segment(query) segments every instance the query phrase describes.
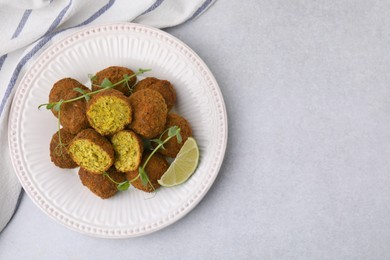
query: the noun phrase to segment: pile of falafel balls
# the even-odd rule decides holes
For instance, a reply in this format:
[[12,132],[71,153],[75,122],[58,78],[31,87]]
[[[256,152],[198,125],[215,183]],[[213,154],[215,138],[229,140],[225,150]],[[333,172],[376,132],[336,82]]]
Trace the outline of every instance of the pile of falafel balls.
[[[193,133],[187,120],[175,113],[169,113],[176,101],[176,93],[170,81],[149,77],[145,78],[137,82],[137,78],[133,77],[126,82],[92,95],[88,98],[79,99],[75,101],[61,104],[60,110],[51,109],[54,115],[58,118],[62,128],[53,135],[50,145],[50,153],[51,161],[60,168],[75,168],[80,166],[78,174],[83,185],[90,189],[96,195],[104,199],[114,196],[118,191],[117,185],[112,180],[118,183],[128,180],[137,189],[147,192],[152,192],[161,186],[157,182],[169,167],[167,157],[175,158],[184,143]],[[113,85],[134,74],[131,69],[117,66],[112,66],[98,72],[91,79],[92,90],[88,88],[73,78],[65,78],[58,81],[53,85],[49,95],[49,103],[73,99],[100,89],[103,82],[109,80]],[[166,129],[173,126],[178,126],[183,141],[179,143],[175,137],[164,144],[164,149],[159,149],[150,159],[145,168],[149,181],[146,185],[142,184],[138,169],[145,161],[151,153],[152,148],[145,145],[148,139],[157,138],[161,136],[163,141],[167,136]]]

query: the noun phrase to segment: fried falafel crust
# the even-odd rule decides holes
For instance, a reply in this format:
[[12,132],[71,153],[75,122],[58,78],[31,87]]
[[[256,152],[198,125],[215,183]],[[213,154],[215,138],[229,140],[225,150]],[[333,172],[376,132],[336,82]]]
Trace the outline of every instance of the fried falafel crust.
[[[167,119],[166,125],[165,127],[166,129],[173,126],[177,126],[180,128],[180,132],[182,139],[181,143],[178,143],[177,139],[175,138],[170,139],[169,141],[164,144],[164,149],[159,149],[158,151],[159,153],[168,157],[175,158],[186,140],[188,139],[188,137],[192,136],[192,130],[190,125],[186,119],[174,113],[169,113]],[[162,140],[164,140],[168,137],[167,133],[166,133],[162,136]]]
[[134,88],[135,91],[138,90],[144,89],[145,88],[159,81],[160,81],[160,79],[153,77],[147,77],[143,79],[138,82],[137,83]]
[[[67,130],[73,134],[77,134],[81,131],[90,127],[86,114],[86,108],[87,104],[85,99],[80,99],[75,101],[67,103],[62,103],[60,111],[60,122],[63,128]],[[81,96],[81,94],[75,91],[71,91],[64,95],[64,100],[68,100],[77,97]]]
[[[169,165],[166,159],[162,155],[155,153],[151,158],[145,168],[145,170],[148,176],[150,183],[147,183],[147,185],[143,185],[140,177],[130,183],[135,187],[140,190],[147,192],[152,192],[159,188],[160,184],[157,182],[166,171],[168,169]],[[138,173],[138,169],[134,171],[126,172],[126,178],[130,181],[137,177]],[[150,152],[145,152],[142,159],[141,166],[145,162],[150,154]]]
[[148,89],[145,89],[137,91],[130,96],[130,102],[133,109],[133,120],[129,127],[131,129],[135,132],[146,138],[152,138],[156,136],[162,132],[165,128],[165,126],[168,110],[164,99],[160,93],[154,90]]
[[[82,131],[73,139],[68,148],[68,152],[72,158],[79,166],[84,168],[89,171],[97,174],[101,174],[109,169],[113,165],[114,161],[114,150],[111,143],[105,137],[101,135],[92,128],[89,128]],[[99,156],[105,156],[101,159],[108,159],[108,161],[104,163],[106,165],[99,165],[95,166],[99,159]],[[89,146],[89,148],[85,149],[85,145]],[[95,147],[99,147],[98,151],[96,151]],[[76,143],[80,141],[81,139],[82,143]],[[90,155],[90,158],[85,156]],[[85,160],[89,161],[86,164]],[[105,155],[101,154],[105,152]],[[95,167],[100,169],[94,169]]]
[[[92,90],[94,91],[100,89],[99,85],[100,86],[105,78],[109,80],[114,84],[124,79],[124,75],[132,76],[135,72],[128,68],[119,66],[112,66],[107,68],[106,68],[96,73],[94,80],[93,78],[92,86]],[[123,93],[124,95],[129,96],[131,93],[131,88],[136,82],[136,77],[134,77],[129,80],[127,84],[123,83],[113,88]]]
[[163,97],[166,103],[168,111],[173,107],[176,101],[176,93],[174,89],[172,84],[168,81],[166,80],[161,80],[153,77],[149,77],[140,81],[136,84],[134,88],[134,92],[136,92],[140,90],[148,88],[156,91],[160,93]]
[[67,169],[75,168],[78,166],[73,160],[67,151],[67,148],[75,136],[71,133],[65,129],[61,128],[63,129],[60,129],[61,143],[64,145],[61,149],[59,142],[59,135],[58,131],[53,135],[50,144],[50,157],[52,162],[57,166],[61,168],[69,168]]
[[[91,91],[85,86],[78,81],[72,78],[63,78],[55,83],[50,91],[49,96],[49,103],[52,103],[60,101],[61,99],[65,100],[69,98],[74,98],[81,95],[82,94],[74,90],[74,88],[79,88],[87,92]],[[53,114],[57,117],[58,117],[58,111],[57,111],[52,108],[51,110]]]
[[[93,193],[103,199],[109,198],[113,196],[118,192],[117,185],[111,181],[105,176],[101,174],[96,174],[89,171],[81,167],[78,173],[81,181],[83,185],[87,187]],[[125,174],[118,172],[115,168],[111,167],[107,172],[111,178],[115,181],[120,183],[126,181]]]

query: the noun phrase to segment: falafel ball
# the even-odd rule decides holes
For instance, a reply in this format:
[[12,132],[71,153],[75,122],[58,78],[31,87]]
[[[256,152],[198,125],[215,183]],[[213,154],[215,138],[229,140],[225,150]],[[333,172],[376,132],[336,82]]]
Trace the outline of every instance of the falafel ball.
[[133,121],[128,127],[137,133],[146,138],[152,138],[156,136],[162,132],[165,128],[166,119],[168,110],[164,99],[160,93],[154,90],[148,89],[144,89],[136,92],[131,95],[129,99],[133,110]]
[[114,150],[111,143],[104,137],[93,129],[89,128],[82,131],[73,139],[68,148],[68,152],[71,156],[74,161],[80,166],[93,173],[100,174],[109,169],[113,165],[114,161]]
[[[110,180],[102,174],[96,174],[89,171],[81,167],[78,173],[81,181],[84,186],[85,186],[91,191],[98,196],[103,199],[109,198],[113,196],[118,192],[117,185]],[[106,173],[115,181],[120,183],[126,181],[125,174],[119,172],[112,166]]]
[[[169,165],[166,159],[161,155],[156,153],[151,157],[146,166],[145,170],[148,176],[150,183],[148,181],[147,185],[143,185],[140,177],[136,178],[138,175],[138,170],[131,171],[126,173],[126,178],[130,181],[136,179],[130,183],[135,187],[140,190],[147,192],[152,192],[159,188],[160,184],[157,182],[166,171],[168,169]],[[141,166],[145,162],[150,154],[150,152],[145,152],[142,159]]]
[[[62,128],[53,135],[50,144],[50,153],[51,161],[57,166],[61,168],[69,168],[69,169],[77,167],[77,165],[70,156],[67,151],[67,148],[75,136],[71,133],[65,129]],[[59,135],[60,135],[63,146],[60,145],[59,140]]]
[[[86,110],[87,104],[84,98],[72,102],[66,103],[62,103],[60,111],[60,122],[63,127],[73,134],[78,134],[82,130],[90,127],[86,114]],[[64,94],[64,100],[67,100],[81,96],[82,94],[75,91],[70,91]]]
[[138,82],[135,86],[134,90],[136,91],[138,87],[138,90],[143,89],[159,81],[160,81],[160,79],[153,77],[147,77],[143,79]]
[[92,127],[98,132],[103,135],[108,135],[113,134],[119,131],[124,129],[126,125],[130,124],[132,120],[132,107],[128,98],[124,94],[119,91],[113,89],[109,89],[94,95],[88,103],[86,115],[89,122]]
[[[188,137],[192,136],[192,130],[187,120],[177,114],[173,113],[169,114],[168,114],[166,126],[164,127],[168,128],[174,126],[178,126],[180,129],[180,133],[182,138],[182,142],[178,144],[177,138],[173,138],[164,144],[164,149],[159,149],[158,152],[163,155],[173,158],[175,158],[178,153],[186,140],[188,139]],[[162,137],[162,140],[164,140],[168,137],[166,132]]]
[[121,172],[125,172],[135,170],[137,170],[141,162],[143,150],[143,143],[141,139],[137,134],[132,131],[128,130],[123,130],[114,134],[111,138],[111,142],[113,146],[115,153],[115,160],[114,165],[117,170]]
[[[134,74],[134,72],[130,69],[125,67],[117,66],[113,66],[106,68],[96,73],[96,74],[92,81],[92,90],[94,91],[100,89],[100,86],[105,78],[109,80],[114,84],[124,79],[124,75],[130,76]],[[136,75],[129,80],[127,84],[125,83],[118,85],[113,88],[123,93],[124,95],[129,96],[131,93],[131,87],[135,84],[136,80]]]
[[[79,88],[89,93],[89,89],[85,86],[76,80],[72,78],[64,78],[54,83],[54,84],[49,94],[49,103],[52,103],[60,101],[61,99],[66,100],[69,94],[69,93],[73,93],[75,98],[76,97],[81,95],[80,93],[74,90],[74,88]],[[58,117],[58,111],[57,111],[52,108],[51,110],[53,114],[57,117]]]
[[174,105],[176,101],[176,93],[174,89],[172,84],[168,81],[166,80],[161,80],[153,77],[149,77],[140,81],[135,85],[134,92],[147,88],[158,91],[163,97],[166,103],[168,110],[170,110]]

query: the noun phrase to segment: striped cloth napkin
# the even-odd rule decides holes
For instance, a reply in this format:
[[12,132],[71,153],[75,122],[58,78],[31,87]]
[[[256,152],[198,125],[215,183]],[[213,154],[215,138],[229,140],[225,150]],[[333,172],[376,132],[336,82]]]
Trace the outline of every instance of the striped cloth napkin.
[[18,199],[21,193],[21,187],[13,170],[9,153],[7,132],[10,107],[16,87],[30,65],[51,43],[85,26],[104,23],[128,21],[150,25],[159,28],[171,27],[194,19],[204,12],[216,0],[194,0],[190,1],[182,0],[96,0],[92,1],[78,0],[0,0],[0,116],[0,232],[10,220],[17,206]]

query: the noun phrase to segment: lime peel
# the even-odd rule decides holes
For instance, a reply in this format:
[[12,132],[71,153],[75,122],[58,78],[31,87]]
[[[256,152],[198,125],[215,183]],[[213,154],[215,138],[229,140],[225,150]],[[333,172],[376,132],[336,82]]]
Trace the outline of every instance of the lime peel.
[[183,183],[188,180],[190,176],[194,173],[198,165],[199,157],[199,149],[197,144],[194,138],[189,137],[184,144],[177,155],[176,159],[172,162],[168,169],[158,181],[161,186],[168,187],[172,187]]

